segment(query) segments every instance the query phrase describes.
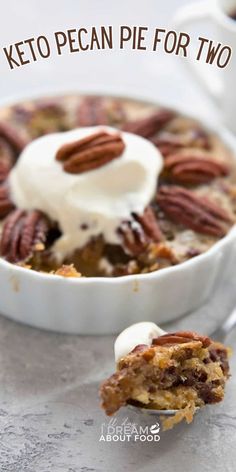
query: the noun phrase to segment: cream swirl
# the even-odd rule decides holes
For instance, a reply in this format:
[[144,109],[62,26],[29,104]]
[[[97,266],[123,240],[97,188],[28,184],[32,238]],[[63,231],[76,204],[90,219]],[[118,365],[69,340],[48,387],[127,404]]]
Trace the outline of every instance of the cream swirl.
[[114,346],[114,351],[116,364],[123,357],[130,353],[136,346],[142,344],[151,345],[153,339],[167,333],[154,323],[152,322],[140,322],[130,326],[120,333],[116,340]]
[[62,133],[49,134],[33,141],[24,149],[10,174],[9,181],[11,196],[17,207],[27,210],[34,209],[41,210],[52,220],[57,222],[62,234],[54,246],[55,254],[62,259],[76,249],[84,246],[91,238],[102,234],[107,242],[115,244],[119,242],[119,237],[117,229],[123,221],[129,219],[132,213],[142,214],[154,196],[158,177],[164,164],[160,153],[152,143],[143,138],[130,133],[122,132],[122,138],[125,143],[125,149],[120,158],[114,160],[99,168],[79,174],[71,174],[64,171],[62,164],[55,159],[58,149],[63,145],[83,138],[102,130],[111,133],[118,133],[115,129],[108,127],[98,127],[82,128]]

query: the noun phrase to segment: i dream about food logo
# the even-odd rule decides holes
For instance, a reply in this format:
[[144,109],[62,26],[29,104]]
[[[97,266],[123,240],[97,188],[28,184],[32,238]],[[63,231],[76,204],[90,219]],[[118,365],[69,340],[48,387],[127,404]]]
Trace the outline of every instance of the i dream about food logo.
[[[232,57],[232,48],[219,42],[203,37],[193,38],[194,42],[188,33],[156,27],[153,28],[145,26],[132,26],[123,25],[119,27],[107,26],[97,26],[74,28],[54,32],[46,36],[43,34],[36,37],[30,37],[9,45],[2,47],[2,53],[4,56],[7,64],[11,70],[34,63],[39,60],[44,60],[54,56],[62,56],[66,54],[86,53],[97,50],[104,50],[137,51],[141,53],[144,51],[150,51],[154,53],[163,52],[169,55],[181,56],[185,58],[191,56],[194,60],[203,62],[210,65],[214,65],[222,69],[228,65]],[[195,47],[191,47],[193,42]]]
[[160,426],[158,422],[155,423],[150,426],[148,425],[138,425],[129,421],[129,419],[127,416],[120,424],[117,419],[112,419],[107,423],[103,423],[101,427],[101,434],[99,440],[101,442],[159,442],[161,438],[160,435]]

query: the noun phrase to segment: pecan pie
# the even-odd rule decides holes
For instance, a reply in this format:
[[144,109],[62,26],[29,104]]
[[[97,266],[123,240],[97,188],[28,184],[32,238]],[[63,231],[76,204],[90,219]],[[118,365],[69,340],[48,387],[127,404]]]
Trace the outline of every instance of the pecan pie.
[[130,404],[147,409],[168,410],[177,410],[174,416],[167,418],[163,420],[164,429],[171,428],[185,418],[188,423],[192,421],[196,408],[202,407],[207,404],[214,404],[220,402],[224,396],[225,383],[229,376],[229,369],[228,358],[229,350],[222,344],[214,341],[206,336],[202,336],[194,332],[186,331],[179,332],[168,333],[153,339],[150,345],[137,345],[130,353],[119,360],[117,366],[117,371],[101,385],[100,392],[103,407],[107,415],[113,415],[120,407]]
[[[76,272],[85,276],[107,276],[112,277],[151,272],[181,263],[206,251],[228,232],[235,222],[236,214],[236,164],[232,151],[226,147],[219,137],[204,128],[195,120],[152,104],[126,99],[106,97],[74,95],[27,102],[0,109],[0,255],[10,262],[28,266],[33,269],[57,274],[61,266],[74,267]],[[26,145],[41,136],[99,125],[113,127],[114,133],[99,129],[83,139],[76,139],[61,146],[55,156],[57,163],[68,176],[83,175],[102,169],[113,161],[118,163],[127,147],[122,137],[127,131],[145,139],[159,150],[163,157],[163,168],[159,176],[155,194],[142,213],[133,212],[117,226],[115,242],[108,241],[103,233],[93,234],[87,242],[74,248],[59,261],[54,250],[63,234],[63,230],[57,220],[39,208],[17,208],[9,184],[9,177]],[[85,235],[88,230],[88,222],[82,221],[81,230]]]

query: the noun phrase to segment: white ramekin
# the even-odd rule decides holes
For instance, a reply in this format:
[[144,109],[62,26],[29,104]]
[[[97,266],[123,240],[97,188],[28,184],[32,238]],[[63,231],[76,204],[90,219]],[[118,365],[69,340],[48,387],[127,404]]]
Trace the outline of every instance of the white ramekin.
[[[79,334],[116,334],[132,323],[146,320],[162,323],[172,321],[200,306],[211,294],[214,286],[218,279],[226,271],[231,252],[235,249],[236,233],[235,225],[228,234],[205,253],[179,265],[148,274],[134,275],[117,278],[87,278],[76,279],[40,273],[13,265],[0,258],[0,313],[17,321],[36,327],[61,332]],[[212,130],[218,133],[222,140],[233,149],[236,155],[236,139],[228,131],[216,128]]]

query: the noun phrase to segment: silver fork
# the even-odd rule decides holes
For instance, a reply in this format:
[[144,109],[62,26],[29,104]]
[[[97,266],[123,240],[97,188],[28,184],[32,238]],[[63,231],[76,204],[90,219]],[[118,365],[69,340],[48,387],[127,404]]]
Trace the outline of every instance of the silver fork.
[[[236,327],[236,308],[234,308],[234,309],[231,313],[226,319],[221,326],[211,333],[210,337],[214,340],[216,341],[223,342],[226,338],[229,333]],[[179,410],[161,410],[144,408],[131,405],[128,407],[137,412],[141,412],[146,414],[159,416],[162,415],[168,416],[172,416]],[[200,408],[198,407],[195,409],[197,410]]]

